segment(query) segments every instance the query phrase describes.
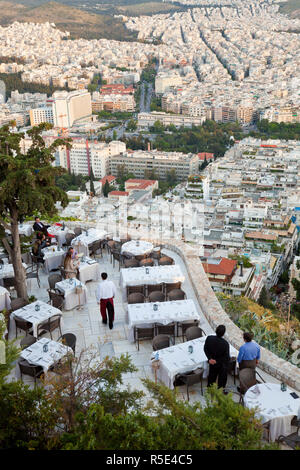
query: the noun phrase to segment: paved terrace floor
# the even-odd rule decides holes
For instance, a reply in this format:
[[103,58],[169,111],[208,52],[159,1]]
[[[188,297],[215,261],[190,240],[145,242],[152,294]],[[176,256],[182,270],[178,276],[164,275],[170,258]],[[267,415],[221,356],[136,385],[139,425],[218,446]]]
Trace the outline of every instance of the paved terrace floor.
[[[100,265],[100,272],[107,272],[110,280],[114,281],[117,288],[117,294],[115,300],[115,320],[113,329],[109,330],[108,325],[103,325],[95,294],[97,283],[92,281],[86,283],[88,294],[88,301],[82,310],[63,311],[63,318],[62,333],[74,333],[77,339],[76,348],[76,356],[82,349],[91,348],[99,354],[99,362],[107,356],[119,357],[123,353],[128,353],[133,363],[137,368],[137,372],[124,374],[124,388],[128,385],[133,389],[143,390],[146,394],[145,401],[149,394],[140,379],[148,377],[154,381],[154,376],[151,366],[150,358],[153,350],[151,341],[141,341],[139,352],[136,345],[128,341],[128,326],[125,319],[127,305],[123,299],[122,291],[119,284],[120,274],[117,262],[114,268],[105,249],[102,257],[96,258]],[[200,326],[206,335],[214,333],[201,311],[184,264],[180,256],[164,248],[163,253],[172,257],[180,266],[185,278],[182,287],[188,297],[193,300],[201,317]],[[41,269],[40,274],[41,288],[39,288],[35,279],[28,280],[28,289],[29,295],[33,295],[39,300],[47,302],[49,300],[48,293],[48,275]],[[200,383],[190,388],[190,402],[199,401],[205,403],[200,390]],[[185,386],[175,387],[179,397],[187,400]],[[259,369],[259,372],[266,381],[278,383],[278,381]],[[12,321],[9,339],[15,339],[15,325]],[[23,381],[33,387],[33,379],[27,376],[23,376]],[[227,388],[233,387],[233,377],[228,375]],[[25,335],[19,331],[17,341],[17,345]],[[56,340],[59,336],[59,330],[53,332],[53,339]],[[15,369],[11,376],[12,381],[17,376]],[[182,341],[181,336],[176,339],[176,344]],[[203,382],[204,393],[206,388],[206,378]]]

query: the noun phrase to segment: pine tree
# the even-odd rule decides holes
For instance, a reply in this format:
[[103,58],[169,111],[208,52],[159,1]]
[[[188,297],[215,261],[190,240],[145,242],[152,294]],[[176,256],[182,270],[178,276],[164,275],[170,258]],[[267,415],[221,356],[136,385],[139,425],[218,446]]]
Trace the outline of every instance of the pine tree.
[[93,170],[91,166],[90,177],[90,193],[92,193],[92,195],[96,195],[95,194],[94,179],[95,181]]
[[108,197],[108,194],[110,190],[109,184],[107,178],[103,187],[103,193],[104,197]]

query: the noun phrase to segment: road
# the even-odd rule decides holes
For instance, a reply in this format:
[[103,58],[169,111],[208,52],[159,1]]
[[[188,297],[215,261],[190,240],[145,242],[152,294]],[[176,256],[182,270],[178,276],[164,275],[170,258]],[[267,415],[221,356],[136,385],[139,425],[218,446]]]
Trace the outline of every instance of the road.
[[153,87],[151,83],[147,82],[142,82],[141,85],[140,107],[140,112],[150,112],[150,107],[153,91]]

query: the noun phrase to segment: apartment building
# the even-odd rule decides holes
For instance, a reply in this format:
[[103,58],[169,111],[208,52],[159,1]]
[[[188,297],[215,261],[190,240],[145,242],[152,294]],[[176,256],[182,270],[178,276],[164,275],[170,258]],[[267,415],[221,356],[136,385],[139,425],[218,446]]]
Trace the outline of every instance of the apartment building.
[[126,151],[126,146],[123,142],[113,141],[108,144],[96,141],[90,141],[80,138],[73,138],[72,147],[70,150],[61,147],[58,152],[59,156],[59,165],[76,174],[89,175],[92,168],[95,177],[100,179],[109,174],[110,162],[111,157]]
[[150,113],[138,113],[138,126],[142,128],[148,128],[154,125],[155,121],[160,121],[164,126],[168,126],[172,124],[178,128],[182,126],[186,127],[199,126],[206,120],[204,116],[199,117],[197,116],[188,116],[180,114],[169,114],[162,112],[152,112]]
[[185,181],[189,175],[195,174],[198,170],[199,163],[198,156],[194,154],[185,154],[178,152],[163,152],[154,150],[152,151],[134,151],[112,156],[110,160],[111,175],[117,175],[118,169],[119,166],[123,165],[127,172],[134,174],[136,178],[144,179],[147,174],[154,172],[158,180],[159,179],[166,179],[169,171],[175,170],[178,180]]
[[54,126],[56,127],[69,128],[80,121],[90,119],[92,114],[91,97],[90,93],[86,90],[77,90],[69,93],[65,91],[58,91],[53,94],[53,104],[52,102]]
[[52,106],[49,106],[45,105],[47,106],[43,106],[36,108],[32,109],[31,108],[29,113],[30,119],[30,125],[32,126],[36,126],[44,122],[48,122],[49,123],[54,124],[53,113],[53,111]]

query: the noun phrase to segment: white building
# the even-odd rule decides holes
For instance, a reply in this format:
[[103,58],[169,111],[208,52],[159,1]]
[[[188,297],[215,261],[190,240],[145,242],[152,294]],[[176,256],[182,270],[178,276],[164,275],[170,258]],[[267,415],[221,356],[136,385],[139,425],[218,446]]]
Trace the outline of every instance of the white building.
[[88,120],[92,117],[91,95],[87,90],[77,90],[69,93],[65,91],[58,91],[53,94],[53,100],[52,104],[54,125],[55,127],[68,128],[81,121],[86,119]]

